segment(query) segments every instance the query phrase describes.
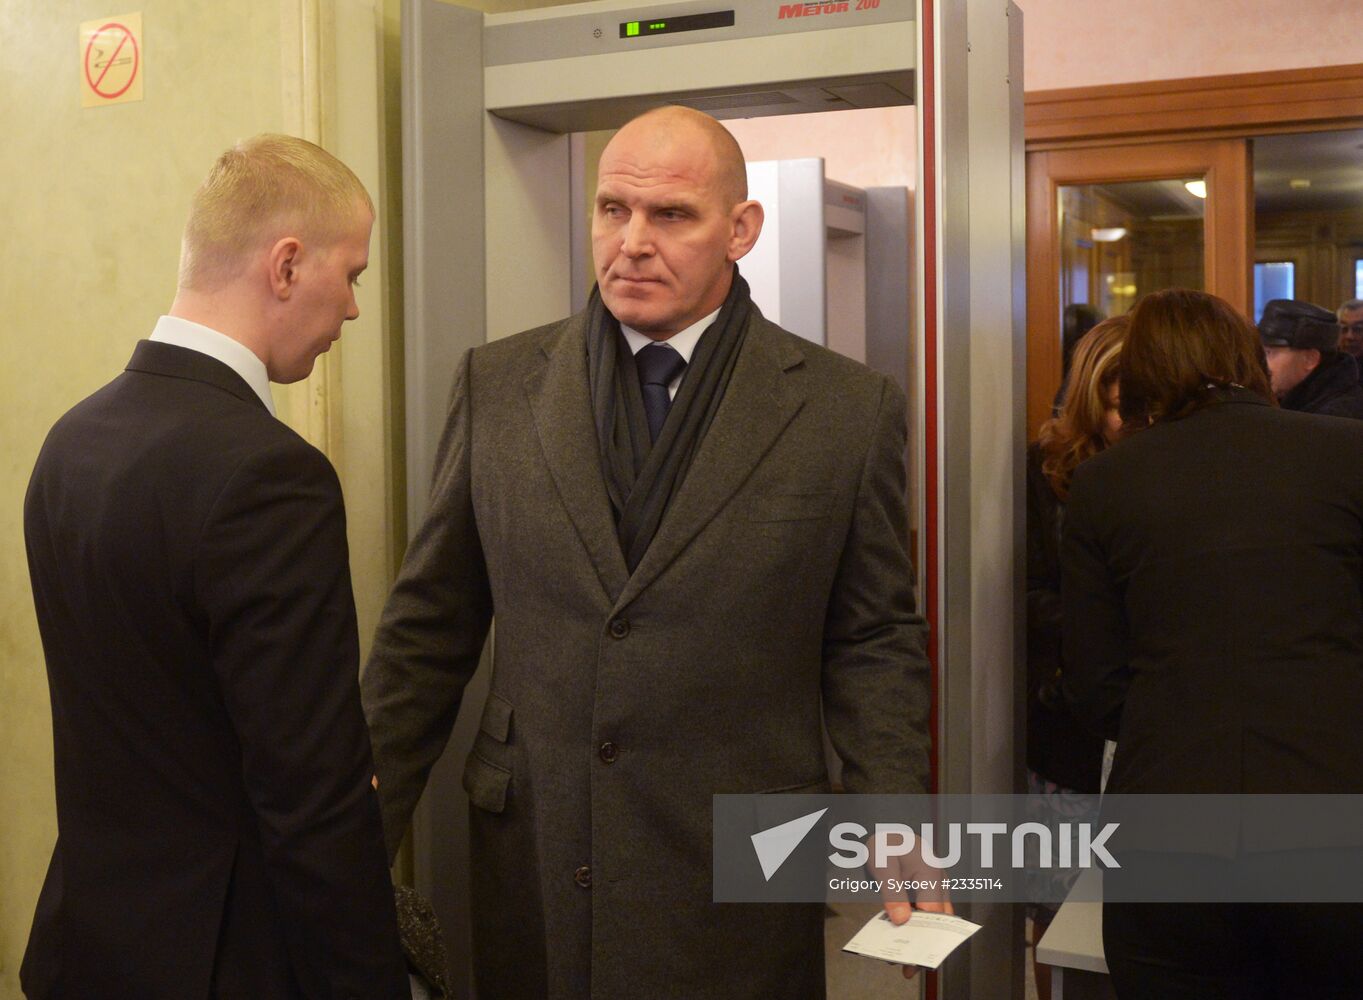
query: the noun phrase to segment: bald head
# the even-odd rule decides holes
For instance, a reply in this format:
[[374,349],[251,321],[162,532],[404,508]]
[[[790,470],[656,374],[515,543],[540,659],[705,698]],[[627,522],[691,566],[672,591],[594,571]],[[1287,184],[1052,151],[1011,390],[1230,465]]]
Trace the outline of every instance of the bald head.
[[[718,120],[702,112],[679,105],[668,105],[644,113],[633,119],[620,129],[616,137],[628,142],[640,141],[660,150],[668,144],[686,145],[710,160],[709,182],[713,184],[727,210],[747,199],[746,165],[742,151],[736,139]],[[606,163],[615,139],[603,150],[602,163]]]
[[734,264],[750,250],[760,233],[763,215],[760,204],[747,199],[746,170],[739,144],[715,119],[685,107],[667,107],[639,116],[618,131],[601,155],[592,225],[593,258],[602,301],[621,324],[659,340],[668,339],[721,307],[732,285]]

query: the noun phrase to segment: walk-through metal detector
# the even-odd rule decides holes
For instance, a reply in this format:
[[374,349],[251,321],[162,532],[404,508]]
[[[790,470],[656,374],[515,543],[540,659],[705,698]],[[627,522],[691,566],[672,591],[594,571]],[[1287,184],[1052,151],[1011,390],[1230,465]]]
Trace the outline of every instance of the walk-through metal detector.
[[[907,333],[919,361],[909,394],[916,434],[909,463],[919,511],[919,593],[934,628],[936,775],[942,792],[1010,792],[1016,784],[1014,665],[1020,633],[1024,363],[1022,318],[1021,15],[1008,0],[668,0],[653,3],[607,0],[494,15],[436,0],[405,0],[403,11],[403,179],[408,523],[415,531],[427,507],[434,457],[456,363],[467,348],[566,316],[583,302],[587,286],[584,132],[615,128],[642,111],[667,103],[687,104],[722,119],[914,104],[919,118],[915,311]],[[412,826],[416,886],[434,901],[445,928],[460,996],[468,995],[467,817],[459,778],[487,687],[483,676],[470,689],[449,747],[434,772]],[[1007,997],[1021,988],[1020,924],[1007,907],[976,904],[968,915],[987,924],[937,984],[939,997]]]

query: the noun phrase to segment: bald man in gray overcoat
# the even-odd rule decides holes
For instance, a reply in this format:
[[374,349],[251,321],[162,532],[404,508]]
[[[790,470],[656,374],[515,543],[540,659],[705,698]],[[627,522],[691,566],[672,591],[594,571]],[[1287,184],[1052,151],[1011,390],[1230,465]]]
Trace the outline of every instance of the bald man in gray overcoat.
[[711,902],[712,794],[828,791],[822,727],[842,760],[842,785],[852,793],[921,793],[927,776],[928,671],[907,550],[905,398],[892,380],[786,332],[762,317],[735,265],[759,237],[763,209],[747,197],[742,152],[713,118],[671,107],[626,124],[602,154],[592,227],[597,289],[584,313],[468,352],[458,370],[427,517],[409,549],[362,680],[390,849],[396,851],[431,767],[442,751],[494,617],[497,629],[490,691],[463,778],[471,803],[474,956],[479,995],[500,1000],[819,998],[824,994],[822,905],[721,905]]

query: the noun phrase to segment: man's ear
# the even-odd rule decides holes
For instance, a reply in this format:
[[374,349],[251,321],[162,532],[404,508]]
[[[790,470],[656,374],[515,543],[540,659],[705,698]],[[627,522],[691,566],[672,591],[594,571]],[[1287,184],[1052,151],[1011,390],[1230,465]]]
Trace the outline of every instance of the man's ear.
[[760,234],[764,220],[764,211],[759,201],[749,200],[737,204],[731,212],[731,234],[728,247],[728,261],[736,262],[747,254],[755,244]]
[[1322,354],[1320,350],[1316,349],[1308,349],[1305,353],[1306,355],[1304,359],[1306,368],[1308,372],[1312,372],[1318,368],[1322,359]]
[[291,236],[279,239],[270,249],[268,260],[270,289],[277,299],[286,300],[290,297],[297,281],[297,269],[302,250],[301,240]]

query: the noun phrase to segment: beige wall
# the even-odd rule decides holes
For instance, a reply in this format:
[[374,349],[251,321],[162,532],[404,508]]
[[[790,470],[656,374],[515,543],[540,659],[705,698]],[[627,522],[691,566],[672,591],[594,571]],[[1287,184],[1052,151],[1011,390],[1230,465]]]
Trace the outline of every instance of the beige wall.
[[1363,3],[1355,0],[1205,0],[1016,0],[1025,15],[1025,87],[1026,91],[1336,65],[1360,61],[1356,45],[1346,43],[1363,37]]
[[843,112],[829,112],[787,117],[754,118],[725,122],[742,147],[746,160],[753,161],[817,156],[825,159],[825,174],[830,179],[858,187],[883,186],[903,186],[916,189],[916,116],[911,108],[883,108]]
[[[341,471],[349,508],[352,563],[365,640],[389,580],[400,513],[393,499],[394,406],[389,384],[395,339],[384,271],[390,211],[384,183],[391,173],[383,107],[383,31],[397,32],[383,0],[244,0],[204,4],[151,0],[125,6],[84,0],[8,0],[0,6],[0,34],[10,45],[0,68],[0,211],[6,227],[4,267],[0,267],[0,357],[0,400],[5,401],[0,426],[0,1000],[18,998],[18,970],[36,897],[56,833],[47,688],[27,577],[22,537],[22,498],[30,470],[47,429],[64,410],[115,375],[174,294],[179,235],[188,199],[216,155],[237,138],[272,129],[319,139],[354,167],[379,201],[380,220],[360,301],[362,314],[314,384],[276,393],[285,419],[325,446]],[[145,100],[92,110],[80,108],[78,23],[132,9],[144,14]]]

